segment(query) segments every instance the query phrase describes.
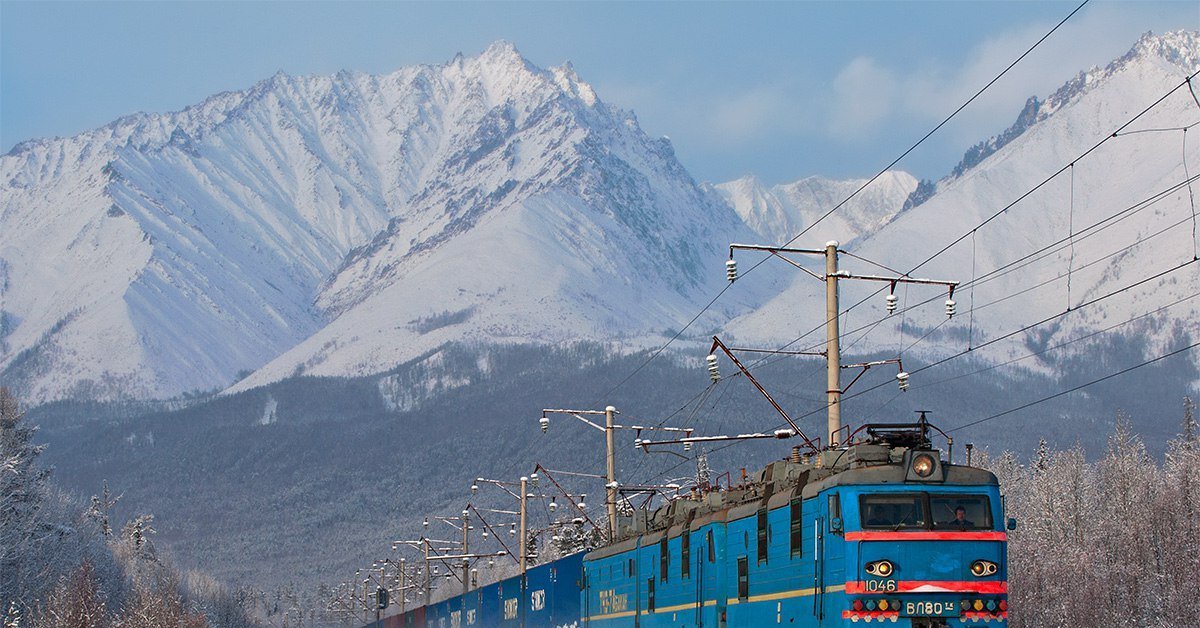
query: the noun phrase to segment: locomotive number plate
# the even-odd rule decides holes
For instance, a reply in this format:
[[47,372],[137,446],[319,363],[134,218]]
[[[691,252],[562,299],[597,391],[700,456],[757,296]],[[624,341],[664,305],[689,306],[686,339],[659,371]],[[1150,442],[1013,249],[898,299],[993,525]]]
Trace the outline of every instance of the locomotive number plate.
[[958,601],[951,601],[907,600],[902,603],[902,607],[900,615],[904,617],[957,617],[960,615]]

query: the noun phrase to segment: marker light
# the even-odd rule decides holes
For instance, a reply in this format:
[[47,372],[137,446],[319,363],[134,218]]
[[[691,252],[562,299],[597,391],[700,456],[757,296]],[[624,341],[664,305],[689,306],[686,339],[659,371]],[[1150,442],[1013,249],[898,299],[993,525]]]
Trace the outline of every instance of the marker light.
[[879,610],[884,611],[888,610],[889,606],[889,601],[885,599],[879,601],[878,606]]
[[870,574],[882,577],[888,577],[894,573],[895,567],[893,563],[887,560],[881,560],[868,563],[865,566],[865,571]]
[[863,610],[863,603],[861,599],[856,599],[853,603],[852,607],[854,611],[859,611]]
[[936,462],[930,454],[923,453],[914,457],[912,464],[912,469],[919,477],[926,478],[930,477],[933,473],[936,467]]
[[973,604],[973,609],[976,611],[982,611],[984,607],[983,601],[979,599],[976,599]]
[[971,573],[976,577],[982,577],[990,575],[993,575],[998,572],[998,564],[984,560],[976,560],[971,564],[970,569]]

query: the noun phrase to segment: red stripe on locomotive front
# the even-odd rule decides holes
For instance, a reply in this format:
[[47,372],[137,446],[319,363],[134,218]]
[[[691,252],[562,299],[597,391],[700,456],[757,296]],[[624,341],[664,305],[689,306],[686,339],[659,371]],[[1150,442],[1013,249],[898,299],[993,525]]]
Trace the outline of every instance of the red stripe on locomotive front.
[[925,540],[948,541],[1007,541],[1007,536],[1005,532],[960,532],[938,531],[904,532],[880,531],[864,531],[860,532],[845,532],[846,541],[916,541]]
[[877,590],[867,591],[867,582],[861,581],[846,582],[845,589],[846,594],[880,594],[903,593],[942,593],[946,592],[961,593],[996,594],[1007,594],[1007,581],[927,581],[911,580],[909,581],[895,581],[895,590],[883,591]]

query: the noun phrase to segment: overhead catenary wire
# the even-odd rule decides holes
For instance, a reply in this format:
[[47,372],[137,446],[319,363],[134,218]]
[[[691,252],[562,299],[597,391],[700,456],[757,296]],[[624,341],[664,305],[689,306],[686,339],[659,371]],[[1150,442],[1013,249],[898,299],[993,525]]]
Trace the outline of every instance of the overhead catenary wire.
[[[980,227],[984,226],[1006,211],[1037,190],[1045,185],[1045,183],[1059,175],[1067,168],[1071,168],[1074,176],[1074,170],[1075,162],[1088,156],[1099,147],[1111,139],[1144,131],[1124,131],[1128,126],[1144,115],[1168,97],[1180,87],[1176,86],[1175,88],[1167,92],[1164,96],[1160,98],[1129,121],[1120,127],[1110,135],[1101,140],[1095,145],[1082,153],[1076,160],[1072,160],[1068,165],[1053,174],[1044,181],[1033,188],[1029,191],[1019,197],[1014,201],[986,219],[976,227],[967,232],[967,235],[974,237]],[[1043,320],[1023,328],[1013,333],[1020,333],[1026,331],[1032,327],[1043,324],[1049,321],[1081,308],[1095,303],[1143,284],[1148,281],[1152,281],[1161,277],[1169,273],[1174,272],[1189,265],[1196,260],[1197,256],[1194,249],[1193,260],[1181,264],[1138,282],[1097,298],[1088,301],[1077,306],[1072,307],[1070,303],[1070,296],[1068,296],[1067,310],[1048,319]],[[1073,261],[1074,246],[1079,238],[1080,233],[1076,233],[1073,228],[1074,198],[1074,178],[1072,175],[1071,190],[1071,198],[1069,210],[1071,213],[1071,224],[1069,227],[1069,233],[1066,239],[1068,247],[1072,248],[1072,260],[1068,267],[1066,278],[1070,281],[1070,278],[1074,271],[1079,270],[1074,268]],[[1191,175],[1185,162],[1185,181],[1180,185],[1185,185],[1188,187],[1189,197],[1193,204],[1193,208],[1192,215],[1188,217],[1195,223],[1194,196],[1192,195],[1191,184],[1195,179]],[[944,253],[955,244],[961,241],[962,238],[959,238],[946,247],[935,253],[913,269],[910,273],[922,267],[933,259]],[[997,269],[983,278],[973,278],[969,285],[974,286],[988,279],[992,279],[1012,271],[1002,272],[997,272],[1001,269]],[[1191,79],[1197,75],[1192,73],[1181,85],[1187,85],[1192,92],[1193,99],[1197,97],[1191,85]],[[1127,369],[1120,372],[1099,379],[1087,385],[1090,385],[1116,376],[1133,369]],[[918,370],[924,370],[946,362],[948,360],[942,360],[937,363],[923,367]],[[971,347],[965,352],[951,356],[949,360],[962,355],[980,347]],[[1144,238],[1130,246],[1137,246],[1144,243],[1149,238]],[[801,340],[821,327],[818,327],[796,340]],[[1161,357],[1138,366],[1143,366],[1168,356],[1161,356]],[[1168,229],[1180,225],[1185,220],[1168,227]],[[865,299],[851,307],[856,307],[868,299]],[[994,339],[984,344],[991,344],[999,339]],[[725,447],[721,447],[713,450],[714,453]],[[784,346],[789,346],[798,341],[793,341]],[[1186,162],[1186,144],[1184,151],[1185,155],[1184,158]],[[1015,260],[1009,264],[1013,264],[1021,260]],[[1035,255],[1026,256],[1027,260]],[[1193,236],[1193,242],[1196,243],[1196,238]],[[1010,337],[1014,334],[1007,334],[1006,337]],[[1183,127],[1184,133],[1186,133],[1186,127]],[[1157,233],[1162,234],[1166,229]],[[846,312],[840,312],[838,315],[844,314]],[[986,305],[994,304],[994,301]],[[1111,220],[1111,217],[1105,220]],[[869,391],[863,391],[861,394]],[[907,310],[912,308],[904,308]],[[814,412],[822,411],[823,409]],[[973,306],[972,311],[975,309]],[[981,308],[987,306],[981,306]],[[1014,410],[1019,410],[1020,408]],[[974,256],[973,261],[974,264]]]
[[[1010,332],[977,346],[975,350],[1011,337],[1078,311],[1084,308],[1170,274],[1193,264],[1200,260],[1190,260],[1178,265],[1142,279],[1134,283],[1087,301],[1073,308],[1048,317]],[[913,370],[914,374],[936,367],[973,352],[964,350]],[[859,397],[887,385],[887,383],[882,383],[852,394],[844,396],[843,400]],[[822,412],[826,409],[822,407],[799,416],[797,420]]]
[[[1099,220],[1076,232],[1074,242],[1078,243],[1120,223],[1164,200],[1172,194],[1200,178],[1199,174],[1176,183],[1117,212]],[[1068,242],[1068,238],[1062,238],[1012,260],[961,285],[960,288],[973,288],[1024,268],[1028,265],[1061,251]],[[936,301],[941,297],[932,297],[903,307],[897,312],[901,315]],[[1164,232],[1166,229],[1141,239],[1109,255],[1109,257],[1144,243],[1151,238]],[[799,337],[783,346],[790,347],[823,327],[818,325]],[[849,306],[855,308],[873,299],[882,289]],[[843,335],[850,335],[868,328],[870,324],[848,331]],[[806,350],[821,346],[822,342],[807,346]],[[1166,227],[1167,229],[1180,225],[1182,221]],[[994,302],[973,308],[983,309]],[[887,320],[885,316],[877,321]]]
[[[1034,193],[1079,161],[1085,158],[1112,139],[1119,137],[1120,133],[1156,107],[1185,85],[1190,85],[1190,80],[1200,73],[1197,71],[1156,100],[1111,133],[1087,149],[1070,162],[1012,201],[976,225],[974,230],[985,226]],[[950,249],[970,235],[968,231],[940,249],[912,268],[909,273],[915,272]]]
[[1082,341],[1107,333],[1149,317],[1196,298],[1200,296],[1200,292],[1196,292],[1171,302],[1118,323],[1061,342],[1002,362],[995,363],[973,371],[918,385],[912,388],[916,389],[927,388],[990,371],[1051,352]]
[[[710,308],[711,308],[712,304],[713,304],[726,292],[729,287],[728,285],[723,289],[718,293],[718,294],[713,300],[709,302],[709,304],[704,307],[701,311],[701,312],[696,315],[691,321],[690,320],[687,326],[686,326],[678,332],[664,345],[658,349],[653,353],[651,355],[646,361],[641,364],[631,373],[628,376],[615,386],[609,391],[605,394],[605,397],[612,394],[612,392],[614,392],[630,380],[635,375],[647,365],[661,354],[669,345],[677,340],[686,330],[686,329],[690,328],[690,326],[694,324],[696,320],[698,320],[701,315]],[[1024,195],[1012,204],[1010,204],[1010,205],[999,212],[996,214],[998,215],[1009,208],[1010,207],[1017,202],[1018,202],[1023,198],[1029,194],[1025,194],[1027,195]],[[1114,132],[1112,136],[1110,137],[1117,137],[1120,135],[1129,134],[1133,132],[1129,132],[1121,133],[1120,130],[1118,132]],[[942,249],[944,250],[932,256],[935,257],[941,253],[945,252],[945,250],[948,250],[949,247],[947,247],[947,249]],[[987,224],[991,219],[995,217],[996,216],[993,216],[983,223],[981,224]],[[1084,153],[1084,157],[1085,156],[1093,150],[1096,148],[1094,146],[1093,149],[1089,150],[1089,151]],[[822,216],[822,219],[832,213],[833,210],[830,210],[832,211],[826,213],[825,216]],[[929,260],[928,259],[924,261],[921,265],[927,264]],[[1187,81],[1189,88],[1191,87],[1190,84],[1190,78],[1191,78],[1190,76],[1188,81]],[[1101,145],[1103,142],[1108,140],[1110,138],[1105,138],[1105,140],[1100,141]],[[1080,7],[1075,10],[1077,11],[1084,5],[1080,5]],[[878,322],[874,323],[870,325],[878,325]],[[803,235],[803,231],[799,236],[798,234],[797,239],[801,235]],[[976,230],[972,230],[971,234],[972,233],[973,234]],[[794,237],[792,241],[793,241],[797,238],[795,238]],[[701,406],[697,405],[697,409],[698,408]],[[906,310],[910,309],[912,308],[906,308]],[[1141,114],[1140,113],[1138,117],[1140,117]],[[1038,188],[1034,188],[1035,191]],[[1075,12],[1072,12],[1072,16],[1074,13]],[[864,299],[864,303],[866,300],[867,299]],[[810,229],[811,227],[813,225],[810,225]],[[1087,4],[1086,2],[1083,4]],[[1194,94],[1193,92],[1193,96],[1194,98]],[[864,326],[864,328],[866,327],[868,326]],[[1161,102],[1161,98],[1160,101],[1158,102]],[[1149,109],[1148,107],[1147,111]],[[1097,147],[1099,145],[1098,143]],[[930,258],[931,260],[932,258],[932,257]],[[804,336],[800,337],[803,338],[803,337]],[[1032,189],[1031,192],[1033,191]],[[841,205],[840,203],[839,206]],[[919,265],[918,268],[920,267]],[[858,305],[857,303],[856,306]],[[974,309],[973,307],[972,310]]]
[[[936,367],[955,359],[959,358],[983,347],[1024,332],[1072,313],[1076,313],[1085,308],[1160,278],[1189,266],[1199,260],[1189,260],[1171,268],[1162,271],[1113,291],[1089,300],[1069,309],[990,340],[970,350],[958,352],[935,362],[910,371],[914,374]],[[853,399],[867,394],[890,384],[890,382],[884,382],[854,393],[843,396],[842,401]],[[828,405],[823,404],[819,407],[795,417],[794,420],[799,421],[824,411]],[[711,452],[719,451],[722,447]]]
[[1000,79],[1091,1],[1085,0],[986,84],[909,148],[858,188],[849,196],[816,219],[790,240],[782,246],[787,246],[804,236],[809,231],[843,206],[867,187],[906,157],[935,133],[948,123]]
[[[907,149],[850,194],[789,240],[784,246],[793,243],[846,204],[910,154],[957,116],[1057,31],[1068,21],[1088,4],[1091,0],[1084,0],[983,86]],[[679,330],[665,343],[654,351],[629,374],[601,396],[599,403],[604,403],[614,392],[618,390],[649,364],[656,359],[688,329],[729,290],[732,284],[727,284]],[[743,276],[748,274],[761,265],[762,260],[745,271]]]
[[1005,411],[951,428],[946,432],[954,432],[1011,414],[1072,393],[1166,359],[1192,350],[1200,346],[1200,341],[1198,341],[1156,357],[1093,380]]
[[[961,106],[945,120],[931,131],[924,137],[915,144],[911,148],[882,170],[860,187],[848,197],[821,216],[820,218],[790,240],[783,246],[787,246],[801,237],[819,222],[823,220],[838,209],[864,189],[880,176],[886,172],[892,167],[923,142],[943,125],[956,115],[981,93],[985,90],[1025,56],[1034,48],[1043,41],[1058,28],[1068,19],[1088,3],[1086,1],[1080,5],[1058,24],[1048,33],[1028,50],[1020,57],[1006,68],[1000,75],[995,78],[986,86],[978,92],[969,100]],[[654,359],[683,333],[683,330],[679,330],[667,344],[662,347],[653,354],[645,361],[632,373],[615,386],[606,395],[610,394],[628,381],[635,374],[648,364]],[[715,298],[707,304],[703,310],[699,313],[688,323],[688,328],[692,324],[709,308],[715,303],[718,298],[725,293],[732,284],[727,284]],[[824,325],[816,327],[805,334],[795,341],[784,346],[784,348],[791,345],[823,327]],[[849,311],[867,301],[870,297],[864,299],[844,311],[847,315]],[[765,261],[761,260],[755,264],[742,275],[744,276],[755,269]],[[898,272],[881,264],[867,260],[868,262],[893,272]],[[873,329],[879,323],[874,323],[869,327]],[[899,274],[907,275],[910,273],[896,273]],[[844,313],[836,313],[835,316],[843,314]],[[876,290],[876,294],[883,289]],[[638,466],[639,470],[642,466],[640,463]],[[906,311],[911,308],[905,308]],[[763,358],[764,361],[769,358]],[[761,360],[755,363],[761,363]],[[856,258],[860,256],[854,255]],[[825,324],[829,324],[827,320]],[[1138,119],[1135,116],[1134,120]],[[1128,122],[1127,124],[1123,126],[1128,126]]]
[[[1074,233],[1073,242],[1078,243],[1120,223],[1164,200],[1172,194],[1200,178],[1199,174],[1187,178],[1095,222]],[[1014,259],[963,284],[959,288],[970,288],[973,292],[975,287],[1021,269],[1035,262],[1061,251],[1073,238],[1067,237],[1047,244],[1036,250]],[[907,292],[904,306],[899,311],[902,327],[908,312],[937,300],[941,297],[932,297],[907,306]],[[824,321],[780,347],[779,352],[801,342],[805,338],[824,328],[828,321]],[[847,311],[854,309],[874,299],[885,288],[881,287],[850,306]],[[848,336],[877,325],[888,317],[884,317],[874,322],[843,333]],[[774,361],[771,357],[764,357],[751,364],[750,369]],[[823,345],[825,340],[808,346],[803,350],[811,350]],[[967,233],[974,238],[978,226]],[[1127,247],[1136,246],[1157,233]],[[982,309],[983,306],[972,306],[972,316],[975,309]],[[862,340],[866,336],[860,336],[855,342]]]
[[[1020,411],[1091,386],[1120,376],[1146,366],[1200,347],[1200,341],[1191,344],[1118,371],[1093,380],[1005,411],[988,416],[947,430],[947,432],[954,432]],[[735,441],[712,449],[708,453],[713,454],[739,443]],[[667,469],[664,473],[669,473],[685,463],[678,463]]]

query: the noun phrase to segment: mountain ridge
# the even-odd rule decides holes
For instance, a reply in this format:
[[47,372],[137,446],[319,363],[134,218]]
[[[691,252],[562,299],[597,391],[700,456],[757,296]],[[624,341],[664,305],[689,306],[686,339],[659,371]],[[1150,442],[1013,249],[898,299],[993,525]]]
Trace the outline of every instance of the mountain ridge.
[[[768,188],[752,177],[714,185],[696,182],[678,160],[669,141],[643,133],[634,114],[606,104],[570,65],[537,69],[508,42],[497,42],[479,55],[377,75],[346,71],[327,76],[294,77],[280,72],[241,91],[223,92],[171,114],[134,114],[70,138],[21,142],[0,160],[0,374],[29,399],[167,397],[194,390],[239,390],[299,374],[356,376],[382,371],[450,342],[612,342],[630,350],[659,345],[674,334],[671,321],[686,321],[723,287],[719,268],[730,241],[786,242],[865,181],[812,177]],[[886,262],[916,259],[903,243],[925,241],[917,221],[947,229],[972,208],[1000,201],[996,191],[979,183],[1015,166],[1017,146],[1063,125],[1080,102],[1096,103],[1094,116],[1112,120],[1132,97],[1108,86],[1117,82],[1148,90],[1200,58],[1194,32],[1142,37],[1127,54],[1105,67],[1083,72],[1044,100],[1031,99],[1008,131],[973,148],[976,163],[943,179],[926,203],[911,206],[922,185],[904,172],[887,173],[806,236],[806,245],[833,239],[869,248],[890,238]],[[698,342],[733,318],[759,329],[738,334],[774,343],[792,321],[752,313],[783,289],[785,278],[739,282],[681,341]],[[1062,157],[1096,124],[1077,116],[1077,128],[1038,144],[1047,156]],[[958,252],[950,270],[970,267]],[[999,319],[1014,320],[1025,312],[1009,309]],[[927,202],[946,214],[930,218]]]

